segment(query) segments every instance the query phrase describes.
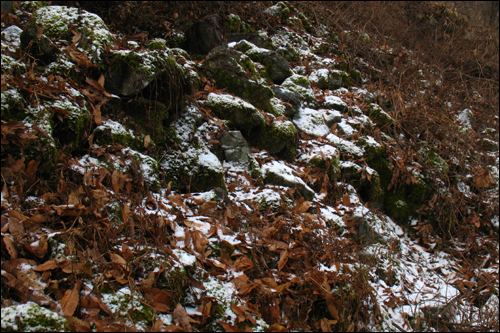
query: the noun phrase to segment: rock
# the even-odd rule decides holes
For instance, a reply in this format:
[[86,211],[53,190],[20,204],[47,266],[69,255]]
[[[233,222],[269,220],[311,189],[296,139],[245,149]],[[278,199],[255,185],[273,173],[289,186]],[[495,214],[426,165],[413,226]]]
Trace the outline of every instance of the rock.
[[105,75],[105,89],[111,93],[121,96],[131,96],[141,91],[157,78],[161,78],[154,90],[157,99],[169,106],[169,109],[178,109],[183,100],[182,96],[191,93],[192,90],[190,80],[183,67],[178,64],[174,54],[171,55],[168,50],[153,50],[144,52],[126,51],[118,51],[110,53],[105,62],[107,68]]
[[262,166],[262,170],[265,182],[276,185],[286,186],[292,188],[297,188],[297,192],[301,195],[307,200],[311,201],[314,197],[315,193],[302,179],[298,177],[293,175],[293,170],[284,164],[280,163],[276,161],[273,161]]
[[282,86],[299,94],[302,103],[309,107],[316,108],[317,106],[317,101],[313,90],[310,85],[310,82],[307,77],[298,74],[294,74],[286,79],[282,84]]
[[225,159],[234,166],[243,168],[243,169],[248,171],[248,175],[249,173],[252,178],[261,178],[262,176],[259,164],[252,155],[250,148],[246,141],[242,135],[240,131],[230,131],[222,134],[221,139],[222,147],[224,151]]
[[293,119],[293,122],[298,129],[310,135],[321,137],[330,134],[330,128],[325,124],[325,120],[321,112],[310,108],[301,108],[298,112]]
[[38,9],[33,15],[33,19],[36,26],[43,28],[43,32],[47,37],[52,38],[65,39],[71,41],[73,37],[73,30],[83,35],[77,46],[84,49],[91,62],[97,65],[100,64],[102,54],[106,47],[112,45],[113,41],[113,36],[109,31],[103,20],[98,16],[83,9],[80,16],[78,12],[78,8],[69,8],[65,6],[46,6]]
[[20,36],[21,46],[21,50],[29,54],[34,58],[39,60],[46,65],[47,65],[56,60],[60,52],[56,45],[45,35],[38,35],[38,30],[36,25],[31,25],[22,32]]
[[349,76],[346,72],[339,70],[334,69],[332,70],[324,68],[323,69],[319,69],[312,72],[309,76],[309,80],[317,85],[321,89],[329,89],[333,90],[337,89],[341,87],[349,87],[351,84],[351,80]]
[[229,126],[233,126],[239,130],[247,132],[256,127],[263,127],[265,124],[265,118],[254,106],[237,97],[226,94],[220,94],[210,93],[207,99],[206,106],[210,108],[219,118],[229,120]]
[[239,42],[245,40],[259,47],[259,48],[263,48],[271,50],[273,49],[273,44],[270,38],[263,34],[255,33],[228,33],[227,36],[227,43],[235,42]]
[[368,115],[375,123],[381,126],[394,123],[394,119],[377,104],[373,103],[372,102],[369,106]]
[[287,109],[286,114],[289,118],[293,118],[293,117],[298,111],[301,106],[301,95],[296,92],[279,85],[273,85],[270,87],[276,95],[276,97],[280,98],[283,102],[289,103],[292,107]]
[[204,146],[197,148],[190,146],[185,150],[178,150],[167,152],[164,157],[160,165],[160,170],[164,172],[168,179],[172,181],[173,188],[179,188],[184,191],[201,192],[207,191],[218,187],[225,188],[224,173],[220,162],[217,157]]
[[255,65],[249,57],[239,51],[227,48],[218,47],[213,49],[204,61],[202,69],[207,77],[214,78],[219,89],[227,88],[228,92],[235,94],[256,107],[268,112],[272,112],[272,108],[270,100],[274,95],[273,91],[268,87],[261,84],[257,81],[260,77],[255,68]]
[[348,112],[348,106],[340,97],[334,96],[325,96],[324,100],[321,105],[325,108],[338,110],[344,113]]
[[336,110],[322,109],[318,110],[323,113],[323,116],[327,126],[330,128],[333,124],[337,123],[341,123],[344,118],[340,112]]
[[220,25],[220,21],[217,15],[213,15],[196,22],[186,33],[186,42],[188,51],[193,54],[207,54],[215,47],[221,45],[225,41],[224,32]]
[[296,154],[296,140],[297,130],[291,121],[285,121],[281,120],[279,121],[275,121],[271,124],[261,128],[251,136],[250,141],[256,146],[261,149],[265,149],[269,154],[277,154],[282,158],[291,161]]
[[254,61],[258,62],[265,66],[266,72],[273,82],[279,84],[283,82],[286,78],[292,75],[288,61],[280,54],[274,51],[258,47],[251,43],[245,40],[241,40],[235,47],[237,49],[243,52],[247,55]]

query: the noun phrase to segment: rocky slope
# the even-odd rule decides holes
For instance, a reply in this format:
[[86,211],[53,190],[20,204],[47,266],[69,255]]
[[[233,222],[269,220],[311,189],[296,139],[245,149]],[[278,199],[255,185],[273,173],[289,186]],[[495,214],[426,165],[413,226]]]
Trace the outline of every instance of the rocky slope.
[[[112,32],[97,14],[64,6],[45,6],[27,1],[14,13],[22,20],[13,25],[2,24],[2,330],[52,330],[59,329],[110,330],[121,329],[174,331],[209,330],[400,330],[455,329],[461,325],[492,327],[485,314],[498,316],[498,131],[485,128],[484,155],[497,161],[477,175],[464,170],[453,187],[476,204],[492,207],[489,219],[453,222],[478,224],[484,229],[473,240],[479,248],[476,267],[469,266],[470,244],[464,239],[453,237],[452,248],[434,230],[437,198],[450,196],[444,182],[455,168],[431,145],[422,143],[419,150],[408,151],[396,113],[380,91],[367,89],[380,71],[359,58],[347,63],[334,31],[325,25],[313,26],[305,15],[288,2],[271,5],[261,14],[281,25],[271,34],[232,13],[223,19],[215,14],[197,20],[185,30],[173,28],[168,37],[133,41]],[[471,132],[471,109],[456,110],[456,127]],[[420,72],[430,89],[440,84],[433,74]],[[370,35],[344,32],[370,43]],[[388,55],[393,51],[373,46],[374,50]]]

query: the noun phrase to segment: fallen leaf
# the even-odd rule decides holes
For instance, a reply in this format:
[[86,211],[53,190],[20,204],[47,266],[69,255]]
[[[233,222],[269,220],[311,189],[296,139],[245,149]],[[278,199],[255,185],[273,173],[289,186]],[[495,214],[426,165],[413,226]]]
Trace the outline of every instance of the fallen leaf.
[[187,312],[182,306],[179,302],[173,312],[173,320],[178,324],[184,329],[187,331],[192,331],[192,328],[190,324],[190,318],[187,313]]
[[288,260],[288,251],[286,250],[282,252],[281,251],[280,258],[278,265],[278,270],[281,271],[283,267],[284,267]]
[[62,308],[65,316],[72,316],[78,305],[79,301],[79,291],[81,283],[80,279],[76,284],[74,288],[70,290],[67,290],[64,295],[60,302]]

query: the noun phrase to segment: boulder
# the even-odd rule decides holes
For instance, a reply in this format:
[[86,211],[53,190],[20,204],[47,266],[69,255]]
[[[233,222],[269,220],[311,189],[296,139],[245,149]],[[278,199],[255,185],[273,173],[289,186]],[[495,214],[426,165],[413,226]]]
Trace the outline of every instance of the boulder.
[[298,111],[301,106],[301,95],[296,92],[279,85],[273,85],[269,87],[271,88],[275,94],[277,98],[279,98],[284,102],[288,103],[292,107],[287,107],[286,114],[289,118],[293,118],[293,117]]
[[314,192],[303,180],[298,177],[293,175],[293,170],[289,167],[282,163],[276,161],[272,161],[272,162],[264,164],[262,167],[262,172],[264,176],[264,181],[269,184],[285,186],[292,188],[297,188],[297,192],[307,200],[312,200],[314,197]]
[[256,127],[263,127],[265,124],[265,118],[254,106],[237,97],[226,94],[220,94],[210,93],[207,99],[206,106],[212,110],[218,117],[229,121],[229,125],[247,133],[252,129]]
[[265,66],[267,74],[272,81],[278,84],[282,83],[286,78],[292,75],[288,61],[280,54],[274,51],[263,48],[258,47],[251,43],[245,40],[242,40],[234,47],[238,50],[243,52],[250,57],[253,61],[258,62]]
[[229,131],[222,134],[221,139],[222,148],[223,148],[226,161],[227,161],[236,167],[240,167],[247,171],[251,176],[253,178],[261,178],[262,176],[258,162],[255,159],[252,154],[249,146],[240,131]]
[[256,107],[268,112],[272,112],[272,106],[270,100],[274,95],[273,91],[268,87],[261,84],[257,81],[260,77],[255,68],[255,65],[251,59],[241,52],[228,48],[218,47],[213,49],[204,61],[202,69],[206,76],[215,79],[218,89],[227,88],[228,92],[235,94]]
[[271,184],[284,186],[297,189],[297,192],[307,200],[311,201],[314,197],[315,192],[300,178],[293,175],[293,170],[289,167],[282,163],[275,161],[262,165],[262,170],[265,182]]
[[186,42],[188,51],[192,54],[207,54],[215,47],[221,45],[225,41],[224,32],[220,24],[220,21],[217,15],[213,15],[196,22],[186,33]]
[[22,32],[20,36],[21,46],[21,50],[29,54],[34,58],[40,60],[43,64],[47,65],[56,60],[60,52],[56,45],[46,36],[44,34],[38,35],[38,30],[36,25],[30,25]]

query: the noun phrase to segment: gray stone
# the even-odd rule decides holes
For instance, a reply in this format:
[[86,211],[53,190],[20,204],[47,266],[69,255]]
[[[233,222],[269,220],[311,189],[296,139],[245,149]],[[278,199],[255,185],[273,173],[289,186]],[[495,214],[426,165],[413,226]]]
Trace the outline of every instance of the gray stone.
[[276,95],[276,97],[280,98],[283,102],[289,103],[292,107],[291,109],[287,108],[287,116],[291,118],[296,114],[301,106],[301,99],[300,94],[279,85],[273,85],[270,87]]
[[222,134],[221,141],[222,147],[223,147],[226,160],[231,163],[238,166],[248,167],[249,164],[252,157],[250,148],[244,138],[240,131],[230,131]]
[[307,200],[313,200],[315,193],[302,179],[298,177],[293,175],[293,170],[284,164],[274,161],[273,162],[265,164],[262,168],[265,182],[271,184],[284,186],[292,188],[296,188],[298,193],[303,196]]

